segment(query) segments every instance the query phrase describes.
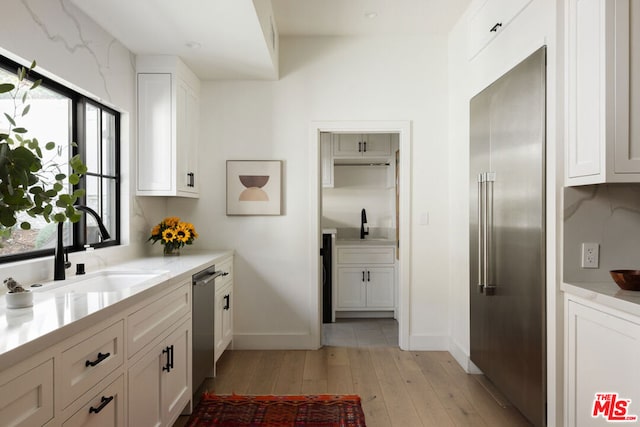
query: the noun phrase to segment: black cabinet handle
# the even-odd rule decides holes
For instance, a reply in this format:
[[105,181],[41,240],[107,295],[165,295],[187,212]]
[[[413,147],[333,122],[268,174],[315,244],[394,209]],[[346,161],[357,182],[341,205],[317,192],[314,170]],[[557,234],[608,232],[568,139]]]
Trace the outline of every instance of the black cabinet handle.
[[363,142],[363,152],[366,152],[367,150],[367,144],[366,142],[367,141]]
[[370,282],[370,271],[367,271],[367,282]]
[[362,142],[358,142],[358,148],[359,146],[358,151],[358,152],[362,152]]
[[362,280],[364,283],[365,279],[365,271],[362,271]]
[[221,276],[222,274],[222,276],[226,276],[230,274],[229,272],[222,272]]
[[224,296],[225,304],[223,308],[225,310],[229,310],[230,308],[230,294],[228,294]]
[[102,396],[101,400],[101,404],[96,408],[96,407],[91,406],[89,410],[89,413],[98,413],[114,399],[114,396],[107,397],[103,396]]
[[497,32],[498,30],[502,25],[502,23],[500,22],[496,23],[490,30],[490,32]]
[[190,187],[194,187],[195,185],[195,175],[193,172],[189,172],[188,174],[187,172],[188,180],[187,186]]
[[163,354],[167,354],[167,360],[165,365],[162,369],[163,371],[170,372],[173,367],[173,345],[169,346],[167,346],[162,352]]
[[103,361],[110,356],[110,352],[109,354],[108,352],[104,354],[100,352],[99,352],[95,361],[92,361],[86,360],[85,365],[87,367],[91,366],[92,367],[97,365]]

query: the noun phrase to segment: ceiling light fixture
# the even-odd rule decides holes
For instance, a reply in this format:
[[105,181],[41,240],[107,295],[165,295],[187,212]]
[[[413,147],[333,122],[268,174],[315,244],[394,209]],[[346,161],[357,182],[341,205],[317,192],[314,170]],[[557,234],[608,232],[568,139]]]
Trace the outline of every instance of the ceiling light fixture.
[[368,19],[373,19],[377,17],[378,15],[378,13],[376,12],[367,12],[363,15]]
[[189,48],[192,49],[198,49],[202,47],[202,44],[196,41],[190,41],[184,44]]

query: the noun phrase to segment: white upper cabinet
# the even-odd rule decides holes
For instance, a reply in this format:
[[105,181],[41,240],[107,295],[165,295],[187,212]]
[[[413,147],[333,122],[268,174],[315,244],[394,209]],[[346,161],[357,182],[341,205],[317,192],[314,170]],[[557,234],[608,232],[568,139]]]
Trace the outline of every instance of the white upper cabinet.
[[137,60],[138,108],[138,166],[137,195],[148,196],[172,196],[199,197],[198,151],[199,101],[200,81],[176,56],[139,56]]
[[348,159],[369,158],[386,158],[391,156],[392,142],[395,134],[333,134],[333,156],[335,159],[344,158]]
[[611,182],[640,182],[640,3],[627,0],[569,0],[567,8],[567,59],[567,122],[566,185],[570,186]]
[[477,9],[470,14],[468,25],[468,45],[469,49],[468,56],[470,60],[472,59],[481,51],[528,5],[533,0],[486,0],[483,2],[479,2]]

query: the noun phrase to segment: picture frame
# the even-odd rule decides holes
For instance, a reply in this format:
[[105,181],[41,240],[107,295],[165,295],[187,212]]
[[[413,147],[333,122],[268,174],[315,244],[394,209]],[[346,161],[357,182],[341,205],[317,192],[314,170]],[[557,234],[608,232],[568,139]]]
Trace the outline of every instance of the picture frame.
[[226,165],[227,180],[226,185],[226,212],[227,216],[268,215],[282,215],[282,161],[278,160],[227,160]]

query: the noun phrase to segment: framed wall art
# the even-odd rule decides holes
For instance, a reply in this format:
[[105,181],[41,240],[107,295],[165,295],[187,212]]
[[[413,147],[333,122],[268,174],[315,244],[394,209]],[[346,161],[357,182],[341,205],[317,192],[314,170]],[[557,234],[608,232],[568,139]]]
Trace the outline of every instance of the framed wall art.
[[226,164],[227,174],[226,209],[226,215],[281,215],[282,195],[282,161],[274,160],[228,160]]

